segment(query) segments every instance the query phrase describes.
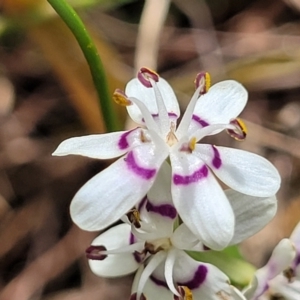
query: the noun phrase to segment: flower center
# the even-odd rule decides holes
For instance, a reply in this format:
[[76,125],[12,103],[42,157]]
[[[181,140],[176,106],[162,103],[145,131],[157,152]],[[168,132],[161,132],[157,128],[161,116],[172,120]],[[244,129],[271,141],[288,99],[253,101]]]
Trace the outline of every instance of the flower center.
[[153,254],[155,254],[159,252],[160,251],[165,251],[169,250],[172,246],[171,240],[168,238],[163,238],[152,241],[146,241],[145,244],[145,249],[148,253]]
[[175,134],[176,126],[174,122],[171,122],[170,128],[170,132],[167,134],[166,138],[166,142],[170,147],[177,143],[178,141],[178,140]]

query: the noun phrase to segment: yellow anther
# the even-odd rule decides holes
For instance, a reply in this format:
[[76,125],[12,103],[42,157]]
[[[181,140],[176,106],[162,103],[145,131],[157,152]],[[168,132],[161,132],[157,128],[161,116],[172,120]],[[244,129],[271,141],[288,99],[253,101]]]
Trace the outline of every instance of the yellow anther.
[[152,141],[148,139],[145,134],[143,130],[141,128],[140,135],[140,139],[142,143],[150,142]]
[[197,144],[197,139],[194,137],[192,137],[188,144],[188,147],[191,152],[195,150],[196,142]]
[[149,68],[145,67],[142,67],[140,70],[140,72],[144,74],[146,76],[148,76],[152,78],[152,77],[156,77],[159,78],[159,74],[153,70]]
[[191,290],[186,286],[178,286],[178,290],[181,296],[181,299],[184,300],[193,300],[193,295]]
[[211,86],[211,78],[209,73],[207,72],[205,72],[205,92],[209,92],[208,91]]
[[116,89],[113,95],[113,100],[119,105],[123,106],[127,106],[132,105],[132,102],[128,99],[123,91],[119,89]]
[[153,81],[158,82],[159,80],[159,74],[154,71],[148,68],[144,67],[142,67],[139,71],[137,75],[138,80],[146,87],[150,88],[151,86],[152,88],[152,84],[150,80],[150,79],[155,80]]
[[194,82],[195,84],[196,89],[200,87],[200,89],[199,94],[202,95],[208,92],[209,89],[211,85],[211,78],[209,73],[207,72],[201,72],[197,74]]
[[138,210],[137,209],[133,209],[131,210],[127,213],[127,216],[130,223],[134,225],[136,228],[140,228],[141,227],[140,220],[141,222],[140,215],[140,214]]
[[236,118],[236,119],[230,121],[230,124],[235,126],[235,129],[227,129],[227,133],[233,138],[238,141],[241,141],[245,139],[247,135],[247,128],[245,124],[240,118]]

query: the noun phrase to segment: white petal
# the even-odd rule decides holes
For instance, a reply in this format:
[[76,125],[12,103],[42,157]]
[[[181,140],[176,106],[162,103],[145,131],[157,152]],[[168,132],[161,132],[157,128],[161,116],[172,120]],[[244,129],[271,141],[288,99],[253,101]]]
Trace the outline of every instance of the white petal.
[[137,286],[137,299],[139,299],[139,296],[144,292],[144,288],[147,282],[154,271],[158,266],[163,265],[163,261],[165,260],[167,254],[165,251],[161,251],[153,255],[152,255],[141,275]]
[[244,293],[247,299],[251,299],[260,296],[265,291],[268,286],[270,280],[274,278],[290,266],[295,256],[295,250],[292,242],[288,239],[282,239],[279,243],[275,248],[267,264],[262,268],[256,271],[253,281],[248,289]]
[[[89,265],[94,274],[104,277],[112,277],[123,276],[131,273],[137,270],[139,266],[132,253],[125,253],[121,254],[114,254],[108,255],[105,259],[101,261],[97,260],[89,260]],[[108,250],[118,249],[130,244],[130,225],[126,224],[122,224],[111,228],[97,237],[97,238],[93,240],[92,245],[97,245],[104,246]]]
[[220,186],[207,167],[199,158],[192,154],[173,151],[170,156],[172,165],[173,178],[172,189],[173,202],[179,214],[183,221],[196,236],[207,246],[212,249],[217,250],[222,249],[228,245],[233,236],[234,230],[234,215],[229,202]]
[[191,231],[186,225],[187,224],[183,223],[178,227],[177,227],[173,234],[171,238],[172,245],[178,249],[194,251],[204,251],[204,246],[202,242],[200,242],[198,238]]
[[[168,288],[163,285],[156,283],[150,278],[149,278],[146,283],[143,290],[143,294],[145,295],[147,300],[156,300],[160,299],[167,300],[174,300],[174,298],[173,293],[170,292]],[[138,270],[135,276],[132,287],[132,293],[136,293],[137,291],[138,282],[140,281],[140,278],[144,268],[142,265]],[[161,270],[161,276],[163,277],[164,271],[163,273],[163,269],[159,267]],[[157,271],[154,272],[157,273]]]
[[178,285],[183,286],[187,286],[191,290],[193,295],[193,299],[218,300],[223,299],[227,299],[226,295],[227,296],[231,294],[231,288],[228,283],[229,281],[228,277],[216,267],[210,264],[198,262],[193,259],[183,251],[177,250],[176,262],[175,263],[173,276],[174,280]]
[[299,252],[300,254],[300,221],[294,229],[292,233],[290,238],[294,244],[297,250],[297,252]]
[[233,190],[226,190],[225,193],[231,205],[234,212],[235,218],[235,229],[234,236],[230,243],[231,244],[237,244],[258,232],[267,224],[269,223],[276,213],[277,209],[277,200],[275,196],[270,197],[266,198],[254,197],[239,193]]
[[198,129],[206,125],[217,124],[229,123],[230,120],[236,118],[241,112],[244,108],[247,102],[248,94],[247,90],[243,86],[237,82],[232,80],[226,80],[218,83],[212,86],[206,94],[200,97],[196,105],[193,119],[189,128],[189,133],[193,132]]
[[273,279],[271,283],[270,284],[270,290],[273,295],[279,295],[283,296],[284,299],[289,300],[299,300],[300,296],[300,281],[296,280],[291,282],[288,282],[287,278],[280,274],[280,275]]
[[[138,99],[145,104],[148,109],[153,116],[157,116],[159,112],[157,106],[155,98],[155,94],[153,88],[148,88],[141,84],[138,79],[132,79],[126,86],[125,92],[128,97],[134,97]],[[180,115],[180,111],[177,99],[171,86],[162,78],[160,78],[157,85],[161,93],[167,110],[170,118],[175,122]],[[132,105],[127,107],[128,113],[133,120],[137,123],[142,125],[144,124],[143,117],[139,109],[136,105]]]
[[143,222],[151,225],[155,234],[155,238],[170,237],[173,231],[173,226],[177,213],[172,201],[171,190],[171,169],[170,165],[166,162],[164,162],[160,169],[153,185],[140,205],[139,204],[140,215]]
[[136,147],[125,156],[121,158],[106,169],[95,176],[84,185],[77,193],[71,203],[70,209],[72,219],[80,228],[90,231],[100,230],[105,228],[119,219],[126,213],[139,201],[143,198],[153,184],[159,168],[165,158],[159,151],[154,149],[146,144],[145,146]]
[[85,156],[98,159],[108,159],[120,156],[128,152],[131,147],[141,143],[140,139],[141,129],[135,129],[131,131],[114,132],[105,134],[91,135],[71,138],[66,140],[61,143],[52,155],[57,156],[63,156],[72,154]]
[[275,195],[280,186],[281,179],[277,170],[269,161],[262,157],[253,153],[237,149],[223,147],[219,147],[205,144],[197,144],[194,153],[204,160],[205,162],[222,181],[231,188],[245,194],[260,197],[267,197]]

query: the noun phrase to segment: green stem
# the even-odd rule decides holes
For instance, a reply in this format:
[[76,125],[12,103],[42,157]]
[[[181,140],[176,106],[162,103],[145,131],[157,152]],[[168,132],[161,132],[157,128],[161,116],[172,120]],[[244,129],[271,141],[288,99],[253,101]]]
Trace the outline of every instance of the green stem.
[[95,87],[97,91],[100,105],[102,111],[102,115],[106,126],[107,131],[115,131],[120,129],[121,127],[114,111],[110,95],[104,70],[101,60],[96,47],[86,29],[83,23],[77,14],[71,6],[64,0],[47,0],[54,9],[66,24],[72,32],[81,48],[90,68]]

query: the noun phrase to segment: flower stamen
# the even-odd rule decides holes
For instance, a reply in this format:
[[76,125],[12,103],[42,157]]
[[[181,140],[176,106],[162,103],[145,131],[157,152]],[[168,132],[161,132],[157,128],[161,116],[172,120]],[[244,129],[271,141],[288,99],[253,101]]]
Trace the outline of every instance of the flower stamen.
[[159,252],[159,251],[168,250],[171,246],[172,245],[170,239],[166,238],[161,238],[163,239],[158,239],[154,241],[149,242],[145,242],[145,251],[151,254],[155,254]]
[[291,268],[289,268],[283,271],[283,274],[287,279],[290,284],[293,280],[295,276],[295,273],[293,269]]
[[196,137],[192,137],[189,142],[188,145],[189,150],[190,148],[190,152],[193,152],[195,149],[197,141]]
[[113,94],[113,100],[119,105],[124,106],[128,106],[132,105],[132,101],[130,101],[124,92],[120,89],[116,89],[114,93]]
[[227,129],[227,133],[233,138],[238,141],[241,141],[245,139],[247,134],[247,128],[245,124],[240,118],[237,118],[230,121],[230,124],[234,126],[232,129],[230,128]]
[[100,246],[90,245],[86,250],[86,256],[88,259],[95,260],[103,260],[108,256],[105,254],[103,254],[104,251],[108,251],[107,250],[104,246]]
[[202,95],[208,92],[209,89],[211,85],[211,81],[210,74],[207,72],[201,72],[197,74],[194,82],[195,84],[196,90],[199,86],[200,88],[199,94]]
[[170,128],[170,132],[168,133],[166,138],[166,142],[170,147],[177,143],[178,141],[178,140],[175,134],[176,126],[174,122],[171,122]]
[[146,87],[149,88],[153,86],[150,80],[150,78],[156,82],[160,81],[159,80],[159,75],[154,71],[148,68],[144,67],[142,67],[138,73],[137,76],[138,80]]
[[129,222],[135,226],[135,228],[141,228],[141,224],[140,222],[141,220],[139,211],[135,209],[130,210],[127,214],[126,214],[128,218]]
[[180,297],[176,296],[175,294],[174,296],[174,300],[193,300],[193,298],[192,291],[186,286],[178,286],[178,288],[177,289],[180,295]]

